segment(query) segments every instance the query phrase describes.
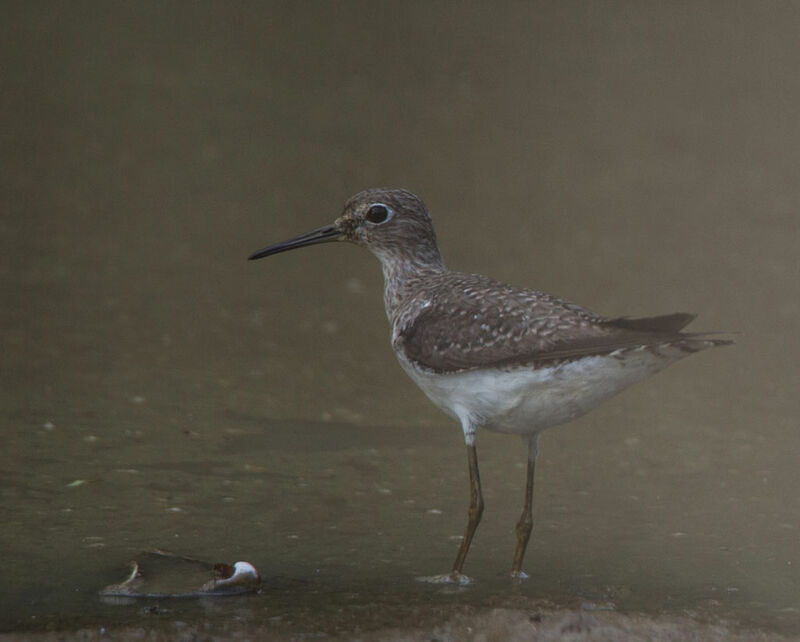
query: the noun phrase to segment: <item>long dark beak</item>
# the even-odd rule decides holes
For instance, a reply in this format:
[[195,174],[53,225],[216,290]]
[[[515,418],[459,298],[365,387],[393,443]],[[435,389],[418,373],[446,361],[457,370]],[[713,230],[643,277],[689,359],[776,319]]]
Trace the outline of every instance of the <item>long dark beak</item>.
[[335,225],[331,224],[316,229],[312,231],[297,237],[265,248],[256,252],[249,256],[249,260],[254,260],[273,255],[282,252],[306,246],[338,240],[341,236],[341,232]]

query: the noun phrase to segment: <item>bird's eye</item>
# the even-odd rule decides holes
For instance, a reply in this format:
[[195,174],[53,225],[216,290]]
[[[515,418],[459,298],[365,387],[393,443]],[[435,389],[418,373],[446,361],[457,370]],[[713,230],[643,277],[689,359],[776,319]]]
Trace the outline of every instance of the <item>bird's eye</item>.
[[388,207],[382,204],[374,204],[370,206],[365,215],[365,219],[369,222],[375,224],[380,224],[387,221],[390,215],[390,211]]

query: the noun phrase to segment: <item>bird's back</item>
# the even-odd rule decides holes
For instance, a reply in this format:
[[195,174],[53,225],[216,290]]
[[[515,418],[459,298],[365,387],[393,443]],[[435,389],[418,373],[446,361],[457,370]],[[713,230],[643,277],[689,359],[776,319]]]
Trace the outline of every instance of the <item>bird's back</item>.
[[680,313],[638,319],[602,317],[582,307],[546,293],[510,286],[481,275],[445,271],[427,276],[392,312],[393,346],[404,358],[419,368],[440,373],[455,372],[473,369],[523,366],[536,367],[560,361],[669,344],[692,352],[730,341],[709,338],[705,335],[681,332],[695,315]]

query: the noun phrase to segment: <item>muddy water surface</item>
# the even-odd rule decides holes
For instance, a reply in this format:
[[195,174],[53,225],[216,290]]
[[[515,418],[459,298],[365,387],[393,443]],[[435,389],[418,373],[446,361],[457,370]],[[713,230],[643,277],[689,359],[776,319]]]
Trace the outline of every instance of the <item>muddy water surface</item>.
[[[798,148],[797,12],[793,6],[740,3],[694,8],[629,4],[512,4],[490,10],[423,3],[401,7],[369,3],[136,5],[51,2],[11,7],[3,26],[0,254],[0,410],[0,630],[26,631],[127,626],[283,626],[282,632],[374,630],[445,621],[467,609],[579,609],[728,622],[792,635],[800,633],[800,534],[798,396]],[[477,581],[462,592],[421,585],[413,578],[449,570],[464,523],[468,493],[465,454],[458,426],[439,413],[404,376],[389,349],[376,260],[354,247],[325,246],[248,264],[249,252],[333,220],[349,195],[374,185],[404,186],[419,193],[430,207],[448,265],[563,295],[607,315],[696,311],[698,329],[737,330],[737,346],[693,356],[570,426],[544,434],[537,474],[535,531],[525,565],[531,580],[516,586],[507,579],[524,482],[522,446],[510,436],[481,435],[479,447],[487,508],[465,571]],[[107,605],[96,591],[125,577],[128,560],[153,547],[216,561],[249,560],[266,578],[262,594],[228,601]]]

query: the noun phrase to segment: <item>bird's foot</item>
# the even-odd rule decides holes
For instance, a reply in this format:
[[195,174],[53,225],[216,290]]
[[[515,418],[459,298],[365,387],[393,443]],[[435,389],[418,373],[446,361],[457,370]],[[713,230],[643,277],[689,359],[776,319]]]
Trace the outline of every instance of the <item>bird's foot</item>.
[[471,578],[461,573],[455,571],[450,573],[432,576],[420,576],[416,578],[417,581],[426,583],[437,584],[453,584],[461,586],[465,586],[473,582]]
[[512,571],[510,575],[514,583],[520,583],[525,580],[529,579],[529,575],[520,569],[519,571]]

